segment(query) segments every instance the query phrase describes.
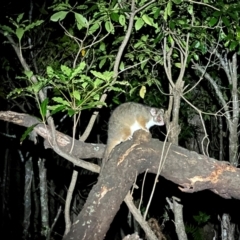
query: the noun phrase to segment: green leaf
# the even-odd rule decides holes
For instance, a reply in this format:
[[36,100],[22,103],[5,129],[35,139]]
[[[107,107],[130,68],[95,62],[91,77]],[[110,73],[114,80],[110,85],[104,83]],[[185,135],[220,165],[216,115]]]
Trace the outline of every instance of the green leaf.
[[87,87],[88,83],[89,82],[84,82],[82,85],[83,89],[85,89]]
[[170,20],[169,23],[170,30],[171,28],[173,30],[174,29],[176,25],[175,21]]
[[[127,81],[117,81],[117,84],[126,86],[130,86],[131,84]],[[112,73],[113,75],[113,72]]]
[[203,212],[199,211],[198,215],[193,216],[194,220],[198,223],[198,225],[205,223],[209,220],[210,216]]
[[113,21],[118,22],[119,22],[119,14],[114,12],[113,11],[110,15],[110,17]]
[[110,3],[110,8],[114,8],[115,6],[118,2],[118,0],[112,0]]
[[99,29],[100,25],[98,23],[94,23],[89,29],[89,34],[93,34],[95,31]]
[[113,91],[118,92],[126,92],[124,90],[118,87],[112,87],[111,85],[110,89]]
[[193,13],[193,5],[189,5],[187,9],[189,14],[192,15]]
[[73,94],[74,98],[80,101],[81,97],[80,99],[80,95],[79,91],[75,91],[77,90],[73,91]]
[[38,125],[38,123],[37,123],[33,125],[29,127],[28,127],[21,137],[20,140],[20,142],[23,142],[29,134],[30,133],[33,131],[34,127]]
[[135,30],[137,31],[143,27],[144,23],[144,22],[142,18],[138,18],[136,22],[135,23]]
[[185,25],[187,22],[187,20],[185,19],[178,19],[177,22],[182,25]]
[[171,0],[176,4],[178,4],[182,3],[182,0]]
[[240,20],[239,19],[239,12],[240,8],[238,8],[238,11],[234,9],[234,10],[235,11],[231,12],[228,13],[231,18],[236,21]]
[[20,42],[22,38],[24,33],[25,32],[23,28],[17,28],[16,31],[16,35],[18,38]]
[[212,15],[216,17],[220,17],[222,15],[222,11],[215,11]]
[[105,70],[104,75],[106,81],[110,81],[112,78],[114,74],[114,72],[112,71],[106,71]]
[[45,117],[47,112],[47,106],[49,101],[47,97],[41,104],[40,106],[41,114],[44,118]]
[[52,115],[58,112],[66,109],[66,106],[61,104],[56,104],[58,105],[48,106],[49,111],[50,109],[51,111],[51,115]]
[[8,26],[4,25],[0,25],[0,30],[1,28],[4,32],[4,36],[6,36],[10,33],[15,34],[15,31],[11,28]]
[[143,35],[141,38],[142,41],[146,42],[148,40],[148,36],[147,35]]
[[80,5],[80,4],[76,6],[76,9],[83,10],[88,10],[88,12],[90,12],[97,9],[97,6],[95,5],[91,7],[91,9],[89,9],[89,7],[86,5]]
[[72,109],[68,109],[68,113],[69,117],[71,117],[77,112]]
[[77,13],[74,13],[76,21],[77,21],[77,24],[78,30],[82,29],[83,27],[87,27],[88,23],[87,19],[81,14]]
[[200,46],[200,41],[195,41],[194,44],[194,48],[199,48]]
[[122,72],[125,68],[124,63],[125,62],[121,61],[119,68]]
[[240,27],[237,27],[236,30],[236,40],[238,40],[239,42],[240,38]]
[[22,19],[24,15],[24,13],[22,13],[18,15],[16,22],[19,23]]
[[231,51],[234,51],[239,44],[239,42],[237,41],[231,41],[230,48]]
[[69,102],[68,102],[62,98],[60,97],[53,97],[52,100],[58,103],[61,103],[62,105],[70,107],[70,106]]
[[84,99],[82,100],[76,100],[76,105],[78,109],[81,108],[82,110],[82,104],[83,106]]
[[154,26],[153,19],[147,15],[145,13],[142,17],[143,21],[147,24],[151,26]]
[[168,11],[167,6],[164,10],[163,20],[164,19],[167,23],[168,17]]
[[102,79],[102,80],[106,80],[106,77],[101,73],[93,70],[89,71],[96,77]]
[[119,19],[119,23],[123,26],[125,26],[126,22],[126,19],[124,15],[120,15]]
[[[141,69],[143,70],[145,67],[148,61],[143,61],[141,64]],[[158,60],[158,62],[159,62],[159,61]]]
[[102,51],[105,51],[106,50],[106,46],[104,42],[101,42],[100,45],[99,49]]
[[70,77],[70,76],[72,72],[70,68],[64,65],[61,65],[61,69],[62,73],[64,73],[65,76]]
[[168,1],[167,8],[167,12],[168,16],[171,16],[172,12],[172,1],[170,1],[172,0]]
[[144,99],[146,92],[146,87],[144,86],[142,86],[139,92],[140,97],[143,99]]
[[25,31],[28,31],[40,25],[44,22],[43,20],[39,20],[30,24],[25,27]]
[[54,22],[61,21],[64,19],[65,19],[65,18],[68,13],[68,11],[60,11],[58,12],[57,12],[51,16],[50,20]]
[[134,43],[134,48],[137,48],[135,49],[140,48],[143,46],[145,46],[145,45],[142,41],[138,41],[135,45]]
[[105,29],[106,29],[108,33],[114,33],[114,27],[110,21],[106,21],[105,24]]
[[160,32],[156,38],[155,38],[153,43],[155,44],[161,42],[161,40],[162,40],[164,36],[163,32],[161,32],[161,34]]
[[171,35],[168,36],[168,41],[172,44],[174,41]]
[[68,0],[66,1],[63,3],[64,2],[59,2],[55,5],[52,7],[54,11],[59,11],[63,10],[72,9],[72,7],[68,2],[70,1]]
[[27,89],[31,92],[37,93],[42,89],[43,85],[41,82],[38,82],[34,84],[33,85],[28,87]]
[[33,72],[31,71],[24,71],[24,73],[27,77],[29,79],[33,76]]
[[96,106],[101,105],[106,106],[106,103],[105,102],[97,101],[93,101],[95,102],[91,102],[89,103],[83,107],[82,106],[82,110],[89,109],[96,107]]
[[106,62],[106,58],[104,58],[100,61],[99,66],[100,70],[104,65]]
[[86,63],[85,62],[81,62],[73,71],[73,73],[71,69],[70,72],[71,70],[70,80],[77,76],[77,74],[78,76],[80,72],[81,74],[84,69],[86,65]]
[[100,87],[98,86],[101,85],[104,81],[98,78],[96,78],[96,79],[93,84],[94,84],[94,88]]
[[55,74],[54,75],[54,71],[52,67],[51,66],[47,66],[47,73],[48,77],[52,78]]
[[198,61],[199,61],[199,56],[197,54],[193,54],[194,59]]
[[181,68],[182,67],[181,63],[176,63],[174,64],[177,68]]
[[223,22],[226,27],[229,27],[230,25],[230,23],[227,17],[223,16],[222,19]]
[[100,97],[100,95],[99,94],[95,94],[93,97],[94,100],[99,101]]
[[216,25],[217,21],[218,23],[218,18],[212,17],[209,22],[209,26],[212,27],[215,25]]
[[158,18],[160,14],[161,8],[157,8],[155,12],[154,13],[154,19],[158,19]]

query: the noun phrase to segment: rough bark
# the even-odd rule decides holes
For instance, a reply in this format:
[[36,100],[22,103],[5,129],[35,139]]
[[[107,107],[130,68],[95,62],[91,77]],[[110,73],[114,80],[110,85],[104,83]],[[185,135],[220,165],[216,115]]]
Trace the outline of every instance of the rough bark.
[[[161,175],[167,179],[172,181],[178,185],[182,186],[181,190],[187,192],[194,192],[209,189],[226,198],[232,197],[240,200],[240,170],[232,166],[227,162],[223,161],[218,161],[214,159],[188,150],[175,145],[171,145],[164,168]],[[142,143],[133,149],[132,149],[134,142],[132,141],[128,141],[117,146],[114,152],[112,161],[108,161],[111,165],[117,158],[117,154],[123,152],[128,155],[127,160],[131,156],[132,161],[129,167],[137,160],[140,164],[139,168],[134,169],[134,174],[143,172],[147,167],[151,173],[156,173],[160,159],[161,153],[163,149],[163,143],[155,139],[151,139],[151,141]],[[4,120],[22,126],[28,127],[38,123],[35,127],[34,130],[48,142],[49,134],[46,134],[48,127],[40,122],[35,118],[28,115],[8,111],[6,112],[0,112],[0,120]],[[104,151],[104,144],[93,144],[76,141],[73,151],[78,158],[101,158]],[[71,147],[72,138],[68,136],[56,131],[59,147],[67,152]],[[125,154],[121,156],[125,158]],[[141,138],[137,141],[142,141]],[[166,143],[166,148],[169,146]],[[128,161],[125,161],[127,166]],[[119,154],[119,160],[121,157]]]
[[[151,139],[149,135],[143,131],[139,131],[133,136],[133,140],[124,142],[115,148],[98,181],[91,191],[84,207],[72,226],[71,230],[65,239],[96,239],[103,239],[112,221],[127,193],[131,187],[135,179],[136,175],[148,169],[148,171],[156,174],[157,172],[161,154],[163,150],[163,143],[156,139]],[[226,162],[215,160],[206,156],[195,153],[175,145],[171,145],[161,175],[167,179],[177,184],[182,191],[189,192],[195,192],[208,189],[225,198],[232,198],[240,199],[240,170],[230,165]],[[11,112],[0,112],[0,119],[24,126],[29,126],[34,125],[28,120],[32,118],[24,114],[19,114]],[[77,140],[74,148],[81,147],[78,157],[80,158],[87,155],[85,153],[86,149],[92,149],[91,157],[101,157],[105,148],[98,144],[98,150],[91,144],[81,143]],[[48,141],[50,135],[47,133],[47,126],[39,124],[34,128],[36,132]],[[70,137],[57,132],[59,136],[59,147],[71,147]],[[66,144],[62,144],[62,139],[67,139]],[[166,144],[165,148],[168,148],[168,144]]]
[[[29,127],[35,126],[34,131],[45,140],[44,142],[45,148],[52,148],[51,144],[49,142],[50,136],[49,131],[50,133],[50,127],[49,129],[48,125],[44,124],[35,117],[33,117],[27,114],[18,113],[10,111],[0,111],[0,120],[2,120],[13,123],[20,126]],[[74,148],[71,155],[75,157],[82,158],[101,158],[104,152],[104,144],[92,144],[86,143],[76,140],[74,142]],[[67,153],[71,151],[70,150],[72,145],[73,138],[69,136],[61,133],[62,132],[56,131],[56,139],[59,147],[63,151]]]
[[[103,239],[112,221],[127,193],[134,182],[136,175],[142,172],[148,168],[150,172],[157,173],[158,166],[161,154],[163,150],[163,143],[155,139],[149,141],[142,141],[141,136],[148,134],[142,131],[138,131],[134,136],[134,140],[125,142],[116,147],[101,174],[96,185],[92,189],[85,205],[81,212],[73,224],[70,233],[63,239],[84,239],[86,240]],[[202,155],[200,155],[177,146],[171,145],[164,167],[161,173],[161,175],[181,186],[180,189],[186,192],[193,192],[208,189],[225,198],[240,198],[240,189],[239,185],[240,179],[240,169],[237,169],[225,162],[220,162]]]

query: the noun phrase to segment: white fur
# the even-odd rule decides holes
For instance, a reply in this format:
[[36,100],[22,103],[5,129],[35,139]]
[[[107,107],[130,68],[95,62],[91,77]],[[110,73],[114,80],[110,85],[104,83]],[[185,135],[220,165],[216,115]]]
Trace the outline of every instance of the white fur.
[[152,117],[151,120],[146,123],[146,128],[149,129],[153,126],[156,125],[157,125],[155,121],[154,122]]
[[[131,131],[131,136],[129,136],[129,140],[132,139],[132,136],[135,131],[142,129],[146,131],[147,131],[146,129],[142,128],[142,127],[137,121],[130,127]],[[165,124],[164,123],[163,121],[159,122],[154,121],[152,117],[152,119],[146,123],[145,127],[148,129],[149,129],[153,126],[156,125],[160,126]]]
[[138,130],[142,129],[146,131],[146,129],[143,129],[141,125],[137,122],[135,122],[131,127],[131,135],[130,139],[131,139],[134,132]]

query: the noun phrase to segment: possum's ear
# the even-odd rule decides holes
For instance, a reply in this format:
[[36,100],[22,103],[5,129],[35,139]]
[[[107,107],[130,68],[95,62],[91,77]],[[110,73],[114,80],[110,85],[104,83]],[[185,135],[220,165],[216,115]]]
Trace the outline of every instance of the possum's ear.
[[156,116],[157,114],[157,109],[156,108],[152,108],[151,107],[150,112],[152,116]]

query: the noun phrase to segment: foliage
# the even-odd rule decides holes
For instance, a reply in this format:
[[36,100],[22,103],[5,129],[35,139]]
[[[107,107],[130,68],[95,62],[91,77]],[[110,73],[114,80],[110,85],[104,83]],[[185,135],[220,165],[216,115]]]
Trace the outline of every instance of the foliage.
[[9,18],[9,23],[11,23],[12,27],[4,25],[0,25],[0,29],[4,32],[4,35],[9,35],[7,34],[14,35],[18,38],[18,40],[20,43],[24,35],[25,34],[29,31],[37,27],[43,23],[43,20],[37,20],[34,22],[30,23],[29,20],[23,20],[24,14],[25,13],[20,13],[22,14],[19,14],[16,20]]
[[[125,88],[133,99],[140,97],[144,99],[148,95],[152,96],[147,92],[158,84],[160,88],[166,88],[161,79],[161,75],[163,62],[162,58],[161,45],[164,36],[168,36],[168,43],[181,39],[182,46],[185,46],[184,37],[187,32],[191,31],[188,64],[192,58],[198,61],[201,59],[201,55],[207,54],[209,47],[211,48],[212,43],[222,42],[225,47],[230,47],[230,51],[238,48],[238,27],[234,28],[228,28],[230,24],[236,24],[238,14],[237,10],[239,6],[236,2],[231,6],[227,4],[219,2],[212,8],[207,5],[201,5],[177,1],[171,1],[165,4],[160,5],[156,2],[145,8],[135,16],[133,37],[131,39],[126,52],[120,64],[119,68],[123,73],[122,79],[128,82],[129,88]],[[64,28],[66,36],[60,36],[56,39],[59,44],[53,44],[48,41],[43,50],[43,54],[48,54],[44,68],[52,67],[54,69],[59,68],[63,65],[70,67],[71,62],[70,58],[71,51],[80,54],[87,66],[87,72],[91,69],[111,71],[115,57],[113,49],[119,46],[124,32],[127,28],[127,22],[126,17],[130,10],[127,6],[124,9],[116,0],[109,3],[102,1],[95,2],[85,1],[84,4],[72,6],[68,1],[56,1],[49,9],[55,12],[49,19],[54,22],[61,21],[61,25],[66,22]],[[16,29],[5,25],[1,26],[2,30],[7,34],[15,35],[19,40],[23,39],[26,32],[37,28],[44,20],[36,20],[33,24],[23,19],[24,14],[20,14],[15,21],[11,18],[8,19]],[[179,53],[176,49],[173,55],[175,68],[173,74],[177,73],[177,68],[181,67],[179,61]],[[43,88],[46,84],[44,76],[40,81],[39,86],[33,86],[36,88]],[[140,8],[147,2],[142,0],[136,7]],[[74,16],[74,23],[69,25],[67,21]],[[157,102],[162,102],[164,97],[157,96]],[[186,78],[186,82],[191,84],[191,76]],[[118,35],[113,39],[113,34],[117,35],[116,29],[118,29]],[[39,64],[42,64],[42,58],[39,58]],[[215,34],[209,35],[213,30]],[[156,96],[154,96],[153,101],[155,101]],[[89,107],[96,106],[90,104]],[[110,38],[114,40],[109,42]],[[144,30],[148,29],[148,33]]]
[[202,226],[207,223],[210,218],[210,216],[203,212],[199,211],[199,214],[193,217],[196,223],[196,225],[192,224],[188,225],[188,223],[185,227],[186,229],[186,233],[190,234],[193,238],[195,240],[203,240],[202,231]]

